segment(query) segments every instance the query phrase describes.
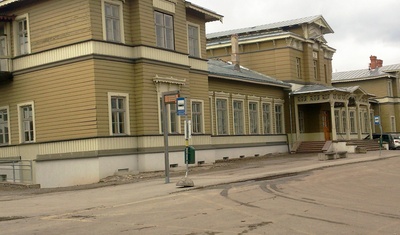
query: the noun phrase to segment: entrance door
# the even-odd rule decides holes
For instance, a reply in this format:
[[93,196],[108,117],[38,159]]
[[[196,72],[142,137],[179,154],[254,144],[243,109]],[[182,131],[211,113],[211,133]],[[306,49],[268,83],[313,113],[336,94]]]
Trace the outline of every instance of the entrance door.
[[330,116],[329,111],[323,111],[322,114],[322,119],[324,135],[325,141],[331,140],[330,118]]

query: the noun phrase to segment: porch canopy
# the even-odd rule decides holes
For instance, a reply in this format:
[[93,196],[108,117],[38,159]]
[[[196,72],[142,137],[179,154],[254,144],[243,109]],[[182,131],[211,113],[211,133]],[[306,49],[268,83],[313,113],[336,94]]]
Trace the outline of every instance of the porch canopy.
[[[330,127],[331,140],[338,140],[335,115],[335,108],[344,107],[346,118],[346,120],[350,120],[349,110],[349,106],[356,108],[356,117],[354,117],[358,139],[362,139],[362,128],[360,118],[360,106],[365,106],[369,115],[371,108],[369,99],[375,96],[366,92],[358,86],[346,87],[335,87],[318,84],[314,84],[312,85],[305,85],[291,92],[291,95],[294,99],[294,107],[296,127],[296,140],[301,141],[302,140],[301,136],[299,116],[299,105],[322,104],[329,104],[330,108],[330,120],[325,121],[330,121],[331,125],[323,124]],[[346,139],[350,141],[350,121],[346,121],[345,125]],[[372,133],[371,118],[368,114],[368,129],[370,136]]]

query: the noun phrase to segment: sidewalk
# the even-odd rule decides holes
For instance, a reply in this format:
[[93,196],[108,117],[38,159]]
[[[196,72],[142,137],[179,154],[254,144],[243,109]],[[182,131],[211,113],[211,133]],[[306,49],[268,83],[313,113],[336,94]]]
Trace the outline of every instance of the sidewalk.
[[[346,158],[331,160],[320,161],[318,158],[318,154],[296,154],[281,156],[271,156],[259,161],[253,161],[248,163],[244,162],[240,167],[231,169],[192,174],[189,170],[188,178],[194,181],[194,188],[199,188],[229,183],[240,182],[257,179],[266,178],[274,178],[286,176],[323,168],[370,161],[380,160],[400,156],[400,151],[396,150],[383,150],[381,151],[372,151],[362,154],[348,153]],[[183,177],[172,177],[170,181],[175,184]],[[240,163],[240,158],[236,161]]]

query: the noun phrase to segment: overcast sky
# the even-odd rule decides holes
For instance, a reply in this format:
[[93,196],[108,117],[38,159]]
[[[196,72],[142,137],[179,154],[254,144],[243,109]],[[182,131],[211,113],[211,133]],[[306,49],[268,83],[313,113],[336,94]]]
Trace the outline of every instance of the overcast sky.
[[223,23],[217,22],[206,23],[207,33],[218,32],[233,29],[249,27],[271,23],[317,15],[322,15],[335,33],[325,35],[328,45],[336,49],[333,59],[333,71],[336,72],[368,68],[370,55],[374,55],[383,60],[383,65],[400,64],[400,0],[336,0],[277,0],[279,1],[266,0],[187,0],[193,3],[211,10],[224,16]]

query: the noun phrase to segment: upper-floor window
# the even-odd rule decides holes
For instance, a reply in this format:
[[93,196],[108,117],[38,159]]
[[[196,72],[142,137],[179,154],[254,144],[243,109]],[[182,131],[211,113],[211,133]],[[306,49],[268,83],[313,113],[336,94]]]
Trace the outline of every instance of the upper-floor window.
[[297,57],[296,58],[296,70],[297,78],[301,78],[301,58]]
[[157,46],[163,48],[174,50],[174,35],[173,18],[172,16],[164,13],[155,11],[154,14],[155,23],[156,37]]
[[102,1],[103,11],[103,36],[104,40],[115,42],[124,42],[123,18],[123,7],[121,2],[117,1],[112,1],[104,0]]
[[314,80],[319,80],[318,73],[318,62],[317,60],[313,60],[313,70]]
[[393,90],[392,81],[390,80],[387,81],[388,96],[391,97],[393,96]]
[[16,55],[24,55],[30,53],[30,45],[29,30],[29,26],[28,15],[26,14],[15,18],[17,19],[16,20],[14,24],[15,40],[15,51]]
[[9,127],[8,110],[6,109],[1,109],[0,112],[0,145],[8,144],[9,142]]
[[195,57],[200,57],[200,51],[199,32],[199,27],[192,25],[188,25],[188,39],[189,51],[189,55]]

